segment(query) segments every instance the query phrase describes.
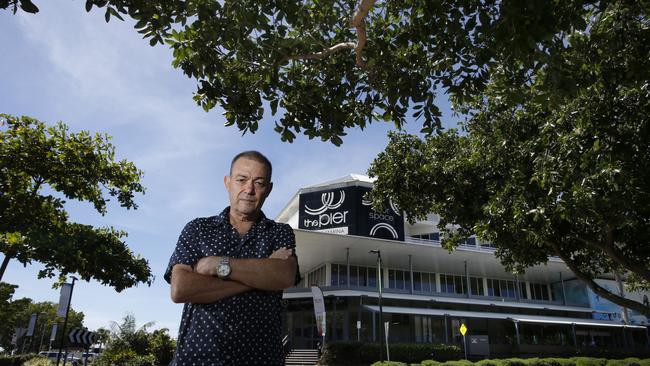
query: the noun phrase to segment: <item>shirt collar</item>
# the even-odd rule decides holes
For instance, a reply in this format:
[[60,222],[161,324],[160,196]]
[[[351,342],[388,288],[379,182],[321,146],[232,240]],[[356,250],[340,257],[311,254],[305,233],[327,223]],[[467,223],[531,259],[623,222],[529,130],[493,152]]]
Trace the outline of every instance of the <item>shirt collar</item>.
[[[230,206],[227,206],[219,215],[213,216],[214,220],[214,224],[218,226],[225,225],[230,225],[229,220],[229,216]],[[252,226],[257,226],[264,227],[268,226],[272,221],[268,219],[262,211],[260,211],[260,216],[257,222]]]

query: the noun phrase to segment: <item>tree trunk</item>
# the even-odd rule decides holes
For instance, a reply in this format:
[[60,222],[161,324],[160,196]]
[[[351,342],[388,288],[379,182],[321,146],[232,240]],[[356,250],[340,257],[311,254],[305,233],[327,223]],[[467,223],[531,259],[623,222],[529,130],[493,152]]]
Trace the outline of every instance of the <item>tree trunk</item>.
[[590,275],[581,271],[575,263],[571,261],[571,258],[560,251],[559,247],[554,243],[548,243],[554,248],[556,255],[560,257],[574,274],[591,289],[596,294],[616,304],[639,312],[647,317],[650,317],[650,308],[639,302],[622,297],[613,293],[598,285]]

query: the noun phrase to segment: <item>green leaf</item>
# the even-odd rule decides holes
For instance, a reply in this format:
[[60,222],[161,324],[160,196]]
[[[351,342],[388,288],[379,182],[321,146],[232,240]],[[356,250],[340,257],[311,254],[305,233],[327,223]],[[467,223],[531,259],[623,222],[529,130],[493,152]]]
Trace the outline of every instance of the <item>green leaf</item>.
[[34,14],[38,12],[39,12],[39,10],[37,6],[30,0],[20,0],[20,5],[21,9],[29,13],[33,13]]

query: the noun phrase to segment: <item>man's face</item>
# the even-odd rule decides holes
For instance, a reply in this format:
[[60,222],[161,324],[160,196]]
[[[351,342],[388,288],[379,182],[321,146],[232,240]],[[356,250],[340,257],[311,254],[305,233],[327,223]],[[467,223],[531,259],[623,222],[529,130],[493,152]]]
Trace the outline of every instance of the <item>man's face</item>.
[[248,158],[243,157],[236,160],[232,167],[231,175],[224,177],[224,182],[229,195],[231,214],[239,216],[255,216],[260,212],[263,204],[272,189],[272,184],[268,179],[268,168],[264,164]]

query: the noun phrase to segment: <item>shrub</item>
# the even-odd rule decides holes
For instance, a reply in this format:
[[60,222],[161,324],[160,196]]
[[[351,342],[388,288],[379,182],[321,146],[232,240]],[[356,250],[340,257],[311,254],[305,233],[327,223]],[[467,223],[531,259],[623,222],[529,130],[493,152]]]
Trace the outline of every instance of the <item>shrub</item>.
[[136,354],[135,351],[130,350],[126,350],[110,354],[105,353],[100,356],[93,362],[92,366],[152,366],[156,365],[156,358],[152,355],[148,355],[144,356]]
[[420,365],[423,366],[438,366],[443,365],[439,362],[434,360],[423,360]]
[[463,358],[463,353],[460,347],[456,345],[441,344],[437,344],[433,346],[433,353],[430,358],[434,360],[441,361],[457,360]]
[[53,362],[49,360],[49,359],[45,357],[39,356],[40,357],[35,357],[27,361],[22,365],[26,366],[52,366]]
[[487,359],[476,362],[474,365],[477,366],[502,366],[502,364],[501,360]]
[[0,366],[19,366],[23,365],[28,361],[34,358],[41,358],[36,354],[26,354],[22,355],[13,355],[15,356],[7,355],[0,355]]
[[518,358],[508,358],[510,359],[506,359],[502,360],[502,366],[528,366],[526,360]]
[[607,359],[602,358],[582,357],[574,357],[570,360],[574,360],[576,366],[606,366],[607,362]]

